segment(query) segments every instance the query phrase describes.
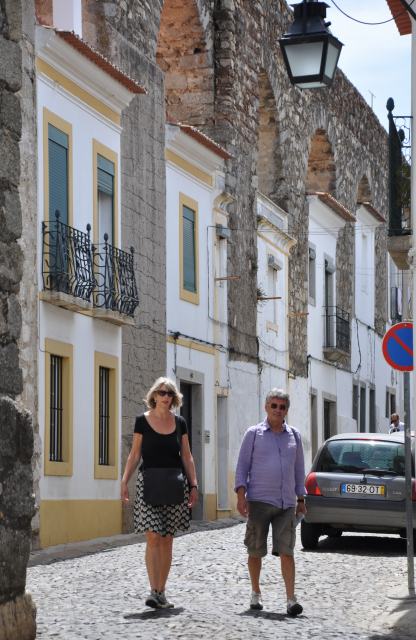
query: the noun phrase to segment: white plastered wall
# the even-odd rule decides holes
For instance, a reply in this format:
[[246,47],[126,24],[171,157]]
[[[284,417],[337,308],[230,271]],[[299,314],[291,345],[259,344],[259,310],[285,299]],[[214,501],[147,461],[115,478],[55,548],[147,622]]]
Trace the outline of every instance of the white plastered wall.
[[[109,323],[56,307],[44,302],[39,302],[40,345],[39,364],[39,421],[43,447],[45,418],[45,357],[44,350],[46,338],[73,344],[73,475],[69,477],[46,476],[42,473],[40,485],[41,499],[117,499],[119,495],[119,480],[94,480],[94,352],[99,351],[117,357],[119,361],[119,387],[121,391],[121,328]],[[87,223],[93,224],[93,138],[108,147],[120,157],[120,128],[90,109],[78,99],[44,77],[38,75],[37,86],[38,124],[38,156],[39,176],[38,203],[39,219],[44,220],[43,165],[43,111],[44,107],[72,125],[73,205],[73,227],[85,232]],[[42,262],[41,258],[42,238],[40,224],[38,233],[38,247],[39,283],[42,288]],[[120,414],[117,420],[120,439]],[[117,208],[120,214],[120,200]]]

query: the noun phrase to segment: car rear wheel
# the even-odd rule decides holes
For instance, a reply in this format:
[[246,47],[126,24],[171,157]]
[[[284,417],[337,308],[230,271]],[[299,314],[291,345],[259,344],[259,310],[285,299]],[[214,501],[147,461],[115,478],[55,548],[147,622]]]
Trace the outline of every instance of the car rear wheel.
[[321,531],[319,525],[308,523],[303,520],[301,523],[301,541],[303,548],[307,550],[311,550],[316,549],[318,544]]

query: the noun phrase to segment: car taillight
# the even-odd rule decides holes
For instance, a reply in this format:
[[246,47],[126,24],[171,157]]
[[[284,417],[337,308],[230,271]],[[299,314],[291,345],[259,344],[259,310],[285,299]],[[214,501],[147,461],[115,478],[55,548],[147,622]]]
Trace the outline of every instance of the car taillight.
[[305,481],[305,487],[307,491],[307,494],[310,495],[321,496],[322,494],[317,482],[316,476],[316,472],[311,472],[307,477]]
[[412,501],[416,501],[416,480],[414,479],[412,479]]

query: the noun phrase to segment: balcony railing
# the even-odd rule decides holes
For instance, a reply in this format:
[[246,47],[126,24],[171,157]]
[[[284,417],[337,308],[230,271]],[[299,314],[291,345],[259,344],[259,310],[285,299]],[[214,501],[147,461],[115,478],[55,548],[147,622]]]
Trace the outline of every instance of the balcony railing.
[[129,254],[108,244],[108,237],[105,233],[103,244],[92,245],[90,239],[91,226],[87,224],[87,232],[82,232],[60,221],[60,213],[56,211],[55,220],[49,224],[42,222],[43,248],[43,290],[62,293],[91,304],[93,307],[114,312],[132,317],[139,301],[134,271],[134,251],[132,247]]
[[410,182],[411,160],[411,116],[393,116],[394,104],[393,98],[389,98],[387,105],[389,125],[389,236],[403,236],[411,233],[410,214],[410,207],[411,193]]
[[43,289],[47,290],[61,292],[89,302],[94,285],[94,278],[92,268],[90,233],[91,227],[87,224],[87,233],[75,229],[60,221],[60,214],[56,211],[56,219],[49,226],[42,221],[43,245]]
[[109,309],[132,317],[135,309],[138,304],[138,295],[134,272],[134,251],[133,247],[130,254],[112,246],[108,242],[108,235],[104,233],[104,243],[99,245],[93,245],[93,262],[96,285],[94,289],[94,307]]
[[342,352],[345,354],[350,354],[350,318],[348,313],[336,306],[324,307],[324,350],[329,359],[336,359],[336,354],[342,355]]

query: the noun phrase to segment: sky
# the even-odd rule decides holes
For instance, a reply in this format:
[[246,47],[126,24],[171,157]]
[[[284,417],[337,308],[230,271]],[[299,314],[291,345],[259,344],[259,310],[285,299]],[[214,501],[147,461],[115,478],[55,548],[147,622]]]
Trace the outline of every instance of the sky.
[[[344,45],[342,49],[338,65],[360,92],[373,109],[381,123],[387,128],[387,117],[386,102],[389,97],[393,97],[395,104],[394,115],[411,115],[410,92],[411,35],[400,36],[394,20],[383,25],[373,26],[360,24],[344,16],[334,5],[332,0],[325,0],[329,6],[327,10],[327,18],[331,23],[330,30]],[[377,22],[391,19],[392,16],[386,0],[333,0],[341,10],[357,19],[369,22]]]

